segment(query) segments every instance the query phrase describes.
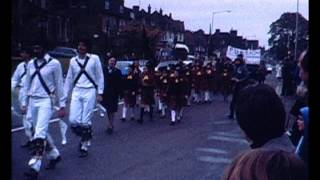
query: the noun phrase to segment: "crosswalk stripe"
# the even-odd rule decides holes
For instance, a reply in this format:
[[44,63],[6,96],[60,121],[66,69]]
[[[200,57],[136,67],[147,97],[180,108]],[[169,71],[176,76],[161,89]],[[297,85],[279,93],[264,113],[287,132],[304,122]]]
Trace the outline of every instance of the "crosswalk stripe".
[[202,161],[212,163],[227,163],[227,164],[231,163],[231,159],[218,157],[206,156],[202,156],[197,159],[200,161]]
[[217,125],[224,124],[230,124],[232,122],[230,121],[216,121],[211,124]]
[[248,143],[245,139],[235,138],[228,137],[214,136],[209,136],[208,139],[211,140],[218,140],[231,142],[235,142],[243,144],[248,144]]
[[225,150],[213,148],[198,148],[195,150],[199,151],[212,153],[223,154],[227,154],[227,152]]
[[223,136],[232,137],[240,137],[241,136],[239,132],[239,134],[228,132],[214,132],[214,134]]

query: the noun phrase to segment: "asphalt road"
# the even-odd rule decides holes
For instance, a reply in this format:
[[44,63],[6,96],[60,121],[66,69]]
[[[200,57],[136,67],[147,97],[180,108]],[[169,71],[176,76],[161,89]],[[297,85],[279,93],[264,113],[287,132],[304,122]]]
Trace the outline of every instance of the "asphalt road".
[[[223,101],[222,96],[215,96],[212,104],[193,105],[185,109],[184,117],[181,123],[174,126],[169,126],[169,112],[165,119],[160,119],[158,113],[155,113],[154,121],[149,121],[146,115],[145,122],[142,126],[134,121],[120,122],[120,111],[117,113],[114,134],[109,135],[105,132],[106,126],[106,120],[100,117],[98,112],[95,116],[93,124],[94,134],[91,147],[89,151],[89,156],[84,159],[78,158],[77,146],[79,139],[69,131],[67,133],[68,143],[64,146],[60,144],[61,138],[58,127],[58,123],[51,123],[49,129],[62,155],[62,160],[57,166],[55,170],[48,170],[42,169],[39,178],[45,180],[59,180],[63,179],[74,180],[87,180],[91,179],[102,180],[197,180],[212,180],[221,179],[225,169],[235,156],[242,151],[249,149],[249,146],[244,137],[236,122],[225,118],[228,111],[229,104]],[[30,152],[26,149],[19,147],[26,139],[23,131],[12,132],[12,179],[17,180],[23,179],[23,173],[27,168],[27,163],[30,157]],[[276,81],[271,74],[266,82],[276,86]],[[292,98],[284,98],[284,102],[288,108],[292,103]],[[15,117],[11,121],[19,121],[19,117]]]

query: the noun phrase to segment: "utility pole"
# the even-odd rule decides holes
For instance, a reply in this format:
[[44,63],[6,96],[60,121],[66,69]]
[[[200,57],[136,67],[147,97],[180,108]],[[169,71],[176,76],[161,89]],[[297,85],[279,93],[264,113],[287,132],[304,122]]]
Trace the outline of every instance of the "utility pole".
[[295,38],[295,49],[294,56],[294,60],[297,60],[297,53],[298,39],[298,21],[299,7],[299,0],[297,0],[297,6],[296,19],[296,23]]

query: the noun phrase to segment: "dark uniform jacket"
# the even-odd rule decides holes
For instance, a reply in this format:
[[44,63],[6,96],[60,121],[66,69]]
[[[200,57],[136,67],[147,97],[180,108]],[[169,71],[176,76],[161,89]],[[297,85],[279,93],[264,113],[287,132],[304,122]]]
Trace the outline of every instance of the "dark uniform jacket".
[[124,88],[123,90],[124,96],[124,100],[125,104],[127,104],[132,107],[132,106],[136,105],[136,97],[138,92],[139,86],[139,74],[131,72],[128,75],[124,77],[123,84]]
[[149,71],[145,72],[143,72],[141,76],[141,104],[144,105],[153,105],[155,102],[154,96],[155,82],[155,78],[153,73]]
[[119,98],[122,94],[122,77],[121,72],[119,69],[115,68],[113,70],[109,70],[109,69],[107,66],[103,69],[104,73],[104,83],[105,83],[104,87],[103,100],[102,104],[107,108],[108,112],[117,112],[118,102]]

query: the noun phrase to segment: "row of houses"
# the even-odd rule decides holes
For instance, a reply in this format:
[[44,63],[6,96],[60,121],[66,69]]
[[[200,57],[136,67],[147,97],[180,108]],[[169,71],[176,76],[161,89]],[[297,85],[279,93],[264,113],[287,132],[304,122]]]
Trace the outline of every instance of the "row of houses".
[[215,52],[220,52],[229,44],[241,48],[258,48],[258,41],[248,41],[237,35],[237,31],[233,30],[228,33],[221,32],[217,29],[214,34],[206,34],[201,30],[194,32],[189,31],[185,29],[183,21],[173,19],[172,14],[165,14],[162,9],[152,11],[151,5],[149,5],[147,10],[141,9],[138,5],[131,8],[125,7],[124,0],[12,0],[12,7],[12,50],[17,49],[22,45],[30,43],[35,39],[41,39],[46,41],[52,47],[58,45],[75,47],[74,46],[80,36],[86,36],[92,38],[94,45],[94,49],[97,53],[105,55],[108,52],[118,51],[119,55],[137,54],[141,57],[145,48],[135,49],[129,52],[130,47],[122,48],[129,44],[127,38],[124,34],[128,26],[138,25],[143,27],[143,30],[148,29],[157,29],[160,33],[156,43],[149,50],[158,57],[169,57],[170,51],[174,48],[176,44],[185,44],[189,47],[190,53],[200,56],[210,55]]

